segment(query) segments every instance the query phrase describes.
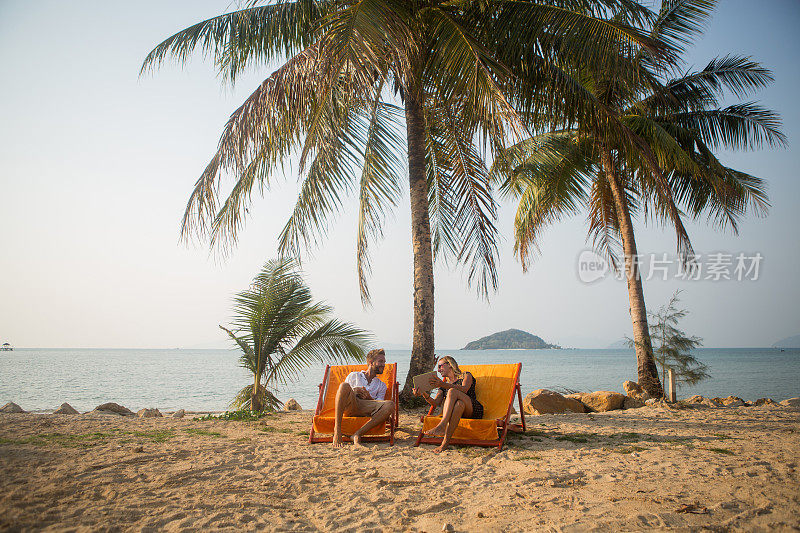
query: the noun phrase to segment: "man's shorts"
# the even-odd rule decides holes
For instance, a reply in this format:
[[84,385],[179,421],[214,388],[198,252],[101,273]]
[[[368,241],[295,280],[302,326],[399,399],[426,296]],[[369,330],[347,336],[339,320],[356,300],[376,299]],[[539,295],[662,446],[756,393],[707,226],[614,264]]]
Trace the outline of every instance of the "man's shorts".
[[379,411],[383,405],[393,403],[389,400],[369,400],[358,398],[357,395],[344,414],[347,416],[358,417],[371,417]]

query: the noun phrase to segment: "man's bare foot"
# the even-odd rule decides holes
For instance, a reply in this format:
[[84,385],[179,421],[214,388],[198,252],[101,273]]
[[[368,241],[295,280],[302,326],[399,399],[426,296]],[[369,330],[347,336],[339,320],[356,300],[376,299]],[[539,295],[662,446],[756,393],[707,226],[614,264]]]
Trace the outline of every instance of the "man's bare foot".
[[440,446],[435,449],[434,448],[434,453],[440,453],[448,449],[449,447],[449,445],[442,443]]
[[341,448],[343,447],[342,436],[340,431],[335,431],[333,435],[332,444],[334,448]]
[[440,425],[437,425],[437,426],[431,429],[424,433],[424,435],[431,437],[440,436],[444,436],[445,434],[445,427]]
[[366,448],[362,445],[361,440],[361,436],[356,434],[355,433],[352,437],[353,445],[355,448],[361,449]]

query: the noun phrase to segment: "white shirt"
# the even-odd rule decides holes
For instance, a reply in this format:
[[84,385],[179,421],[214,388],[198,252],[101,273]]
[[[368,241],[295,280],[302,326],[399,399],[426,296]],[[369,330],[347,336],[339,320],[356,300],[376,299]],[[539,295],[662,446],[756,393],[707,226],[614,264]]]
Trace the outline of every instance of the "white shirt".
[[365,388],[373,399],[380,400],[385,399],[387,388],[386,384],[376,376],[368,384],[366,373],[363,371],[356,371],[350,373],[345,380],[352,388],[361,387]]

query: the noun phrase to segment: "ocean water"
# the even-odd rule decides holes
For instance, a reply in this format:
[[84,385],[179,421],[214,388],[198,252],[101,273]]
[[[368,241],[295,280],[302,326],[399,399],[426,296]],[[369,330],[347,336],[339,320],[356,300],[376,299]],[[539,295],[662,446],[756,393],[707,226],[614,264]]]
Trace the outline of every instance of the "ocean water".
[[[64,401],[81,411],[90,410],[102,403],[114,401],[135,411],[144,407],[156,407],[162,410],[224,411],[239,390],[251,382],[247,372],[238,366],[238,354],[231,350],[61,349],[17,349],[11,352],[0,352],[0,402],[14,401],[28,411],[53,411]],[[534,350],[438,351],[439,355],[452,354],[460,364],[523,362],[521,381],[523,395],[537,388],[568,389],[579,391],[606,390],[622,391],[623,380],[636,380],[636,365],[633,350],[562,349],[558,350]],[[696,350],[696,357],[710,368],[711,378],[695,386],[680,386],[679,397],[701,394],[708,397],[735,395],[748,400],[769,396],[777,401],[800,395],[800,349],[749,348],[721,349],[708,348]],[[278,397],[283,400],[294,398],[306,409],[315,408],[324,365],[308,368],[292,382],[278,388]],[[409,366],[410,350],[388,350],[387,361],[398,363],[398,377],[402,387]]]

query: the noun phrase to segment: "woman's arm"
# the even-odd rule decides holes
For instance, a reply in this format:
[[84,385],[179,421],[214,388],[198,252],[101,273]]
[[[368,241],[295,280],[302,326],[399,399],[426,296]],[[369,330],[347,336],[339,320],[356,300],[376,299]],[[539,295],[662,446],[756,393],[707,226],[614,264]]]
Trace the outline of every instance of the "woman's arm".
[[443,398],[443,394],[440,389],[435,398],[434,398],[429,394],[423,394],[418,391],[415,387],[412,391],[413,395],[421,396],[430,406],[437,407],[442,402]]
[[461,381],[462,382],[460,385],[453,383],[448,383],[440,380],[442,384],[441,386],[445,388],[452,388],[460,391],[461,392],[466,393],[472,385],[474,377],[469,372],[465,372]]

